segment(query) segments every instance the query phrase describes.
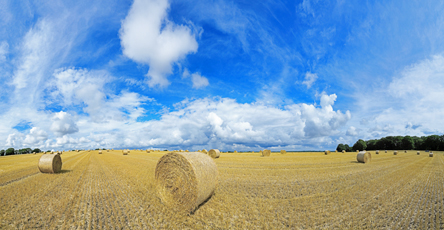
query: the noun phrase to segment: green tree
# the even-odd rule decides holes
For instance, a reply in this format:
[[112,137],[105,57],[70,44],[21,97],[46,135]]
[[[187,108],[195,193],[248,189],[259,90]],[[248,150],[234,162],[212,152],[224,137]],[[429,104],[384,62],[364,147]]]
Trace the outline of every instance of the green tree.
[[346,151],[347,150],[344,144],[340,143],[340,145],[339,143],[336,149],[338,152],[342,152],[344,149]]
[[6,155],[14,155],[14,148],[8,148],[6,151]]
[[355,151],[357,150],[362,151],[366,149],[367,147],[366,142],[364,140],[360,139],[353,145],[353,150]]
[[414,142],[413,138],[409,136],[405,136],[402,140],[402,149],[407,150],[412,150],[416,147],[414,147]]
[[344,145],[346,149],[346,152],[352,152],[352,148],[347,144]]
[[431,150],[437,150],[439,149],[440,141],[440,137],[437,135],[431,135],[426,137],[424,144],[426,148],[426,149]]
[[367,148],[365,149],[370,150],[376,150],[377,148],[377,140],[370,140],[366,141]]
[[33,150],[32,151],[32,152],[37,153],[43,152],[39,149],[37,148]]
[[1,150],[0,152],[0,156],[4,156],[6,151],[5,150]]

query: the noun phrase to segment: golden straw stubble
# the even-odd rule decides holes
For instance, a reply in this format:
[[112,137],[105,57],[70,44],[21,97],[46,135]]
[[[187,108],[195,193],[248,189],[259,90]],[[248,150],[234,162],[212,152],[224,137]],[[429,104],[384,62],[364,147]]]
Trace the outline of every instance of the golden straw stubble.
[[209,156],[213,158],[219,158],[220,156],[220,151],[217,149],[210,149],[208,153]]
[[155,171],[156,186],[159,196],[164,204],[176,210],[183,211],[189,213],[194,212],[199,205],[210,197],[214,192],[216,188],[218,179],[218,171],[217,166],[211,157],[205,154],[194,152],[171,152],[161,157],[157,164]]
[[62,162],[61,158],[59,154],[45,154],[40,157],[38,165],[40,172],[45,173],[57,173],[61,171],[62,166]]
[[357,154],[357,161],[363,163],[370,163],[371,161],[371,154],[370,152],[362,151]]

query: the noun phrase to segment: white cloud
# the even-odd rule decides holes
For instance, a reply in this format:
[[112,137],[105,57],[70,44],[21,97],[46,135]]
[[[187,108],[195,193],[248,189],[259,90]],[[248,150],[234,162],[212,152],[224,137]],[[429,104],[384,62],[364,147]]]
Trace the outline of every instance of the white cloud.
[[189,27],[182,25],[177,25],[167,19],[167,12],[169,4],[167,0],[135,0],[126,18],[123,20],[120,32],[121,45],[123,49],[123,54],[135,61],[141,63],[148,64],[150,67],[148,74],[148,85],[152,87],[156,86],[165,87],[169,85],[167,76],[172,73],[172,64],[184,58],[187,54],[197,52],[198,46],[195,36]]
[[373,93],[368,93],[364,94],[359,97],[360,103],[367,106],[366,110],[356,116],[366,121],[360,124],[370,132],[366,132],[367,138],[381,137],[392,135],[411,135],[420,136],[432,134],[442,134],[444,129],[444,125],[441,121],[444,114],[444,99],[444,90],[444,59],[444,55],[435,55],[433,57],[419,61],[413,65],[407,66],[397,75],[393,77],[393,79],[386,89]]
[[185,69],[182,75],[182,78],[187,78],[191,76],[191,80],[193,84],[193,88],[197,89],[205,87],[209,85],[209,82],[207,78],[203,76],[199,73],[198,72],[191,74],[189,73],[188,69]]
[[205,87],[209,85],[209,82],[207,78],[203,76],[200,75],[200,73],[193,73],[191,76],[192,81],[193,85],[193,88],[197,89]]
[[33,127],[30,131],[30,133],[25,137],[24,141],[23,141],[25,145],[30,146],[39,146],[43,144],[48,138],[48,134],[43,130],[37,127]]
[[77,126],[74,121],[73,117],[69,114],[65,112],[61,111],[61,112],[55,114],[53,118],[53,122],[51,126],[51,131],[55,132],[58,136],[63,136],[67,134],[71,134],[79,131],[78,127]]
[[23,134],[19,133],[11,133],[13,134],[9,134],[6,140],[6,142],[5,146],[10,147],[21,146],[22,144],[23,138]]
[[274,146],[282,146],[311,143],[319,145],[327,137],[333,134],[350,119],[350,112],[342,113],[331,108],[337,95],[322,95],[321,100],[322,107],[318,108],[314,105],[302,104],[294,104],[282,109],[255,103],[249,104],[241,104],[232,99],[225,98],[213,99],[208,98],[191,101],[185,101],[177,106],[177,110],[163,115],[160,120],[154,120],[139,124],[139,128],[130,130],[134,131],[125,136],[133,142],[120,143],[147,146],[180,146],[184,148],[210,147],[231,148],[235,145],[250,148]]
[[311,87],[315,81],[316,81],[318,77],[317,74],[309,73],[311,72],[306,72],[304,81],[301,83],[304,84],[307,86],[307,89],[311,88]]
[[357,136],[358,134],[358,133],[355,127],[354,126],[350,126],[347,131],[346,134],[348,136]]
[[9,45],[6,41],[2,41],[1,43],[0,41],[0,63],[5,61],[6,59],[6,55],[8,54],[9,50]]
[[[127,92],[123,91],[119,96],[110,93],[106,93],[104,85],[112,78],[106,72],[102,71],[90,71],[83,69],[76,69],[70,68],[68,69],[57,69],[54,73],[55,81],[50,83],[57,88],[53,93],[54,100],[58,99],[63,105],[68,106],[76,105],[79,106],[84,106],[83,111],[89,114],[90,118],[93,122],[102,123],[112,120],[125,120],[128,116],[135,119],[143,114],[146,111],[141,107],[142,101],[153,101],[153,99],[141,96],[137,93]],[[128,111],[124,113],[122,110]]]

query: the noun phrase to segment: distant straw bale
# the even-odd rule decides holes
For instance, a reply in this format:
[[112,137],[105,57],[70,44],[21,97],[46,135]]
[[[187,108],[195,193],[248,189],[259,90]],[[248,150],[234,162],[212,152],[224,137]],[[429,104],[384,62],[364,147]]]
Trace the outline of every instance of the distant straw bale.
[[286,150],[281,150],[280,153],[282,154],[286,154],[287,153]]
[[326,155],[330,154],[331,152],[329,150],[325,150],[324,153]]
[[264,156],[270,156],[271,154],[271,150],[266,149],[262,151],[262,156],[266,157]]
[[41,173],[59,173],[62,167],[62,162],[61,158],[59,154],[45,154],[47,155],[42,155],[39,160],[38,167]]
[[379,154],[379,150],[376,150],[375,153],[378,154]]
[[209,149],[208,155],[213,158],[219,158],[220,156],[220,151],[217,149],[211,149],[210,151]]
[[407,153],[407,150],[405,150],[404,153]]
[[207,155],[199,154],[196,152],[183,152],[176,153],[173,152],[163,155],[158,162],[155,170],[156,188],[161,199],[164,204],[176,210],[183,211],[187,213],[191,213],[195,211],[198,206],[210,197],[211,197],[215,190],[218,182],[218,170],[216,165],[212,158]]
[[362,151],[357,154],[357,161],[361,163],[370,163],[371,161],[371,154],[370,152]]
[[102,154],[102,150],[100,150],[99,149],[98,154]]
[[429,152],[429,157],[433,157],[433,152]]
[[417,155],[420,155],[420,151],[417,151]]
[[202,152],[206,154],[208,154],[208,151],[205,149],[203,149]]
[[397,155],[398,153],[398,151],[394,151],[394,155]]
[[387,153],[387,150],[385,150],[385,153]]
[[345,153],[347,151],[343,150],[342,149],[342,153]]
[[238,153],[238,151],[236,150],[234,150],[234,153]]
[[124,150],[126,149],[122,150],[123,155],[128,155],[129,151],[130,150]]

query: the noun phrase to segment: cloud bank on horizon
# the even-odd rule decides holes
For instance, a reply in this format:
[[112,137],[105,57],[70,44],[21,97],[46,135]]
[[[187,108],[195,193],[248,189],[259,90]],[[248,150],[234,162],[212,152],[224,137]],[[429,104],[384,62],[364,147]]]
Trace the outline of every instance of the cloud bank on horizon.
[[352,144],[358,139],[372,139],[392,135],[419,135],[444,134],[444,123],[439,121],[444,115],[444,28],[444,3],[435,0],[429,3],[396,1],[360,4],[343,2],[293,1],[237,2],[218,0],[210,2],[175,0],[144,0],[78,1],[74,3],[63,1],[7,1],[0,2],[0,148],[80,149],[91,148],[141,148],[186,149],[258,150],[263,148],[295,150],[321,150],[335,148],[338,143]]

